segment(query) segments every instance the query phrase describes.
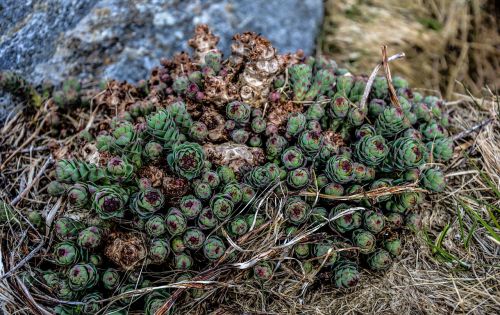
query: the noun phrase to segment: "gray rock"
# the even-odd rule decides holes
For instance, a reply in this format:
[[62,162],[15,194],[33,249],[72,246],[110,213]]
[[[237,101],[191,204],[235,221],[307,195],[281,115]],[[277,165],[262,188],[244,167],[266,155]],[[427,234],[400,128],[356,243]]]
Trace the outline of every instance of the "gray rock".
[[28,1],[2,0],[0,4],[0,29],[4,30],[0,38],[0,69],[18,70],[36,83],[46,79],[58,83],[68,76],[78,76],[84,79],[94,79],[113,78],[121,80],[137,81],[147,77],[151,68],[158,64],[161,57],[168,57],[181,50],[190,50],[186,42],[192,35],[196,24],[206,22],[221,39],[220,46],[227,55],[232,35],[239,32],[250,31],[260,33],[271,40],[280,52],[294,51],[300,48],[309,53],[313,52],[315,40],[323,14],[322,0],[195,0],[190,1],[174,0],[36,0]]

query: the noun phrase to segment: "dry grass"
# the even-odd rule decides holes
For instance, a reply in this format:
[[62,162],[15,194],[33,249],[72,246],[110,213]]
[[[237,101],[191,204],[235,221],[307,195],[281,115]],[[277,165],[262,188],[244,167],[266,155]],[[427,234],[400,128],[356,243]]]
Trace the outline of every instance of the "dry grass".
[[393,72],[411,80],[411,86],[440,90],[446,99],[451,99],[453,92],[466,93],[458,82],[463,82],[475,95],[482,95],[485,86],[496,87],[500,86],[500,79],[497,75],[500,71],[500,40],[498,20],[498,3],[493,0],[478,0],[466,1],[444,0],[349,0],[343,1],[327,0],[326,5],[326,15],[323,26],[323,32],[319,39],[318,48],[322,53],[330,55],[340,64],[346,66],[355,73],[363,73],[379,60],[379,51],[382,44],[388,45],[393,53],[403,51],[407,54],[407,62],[393,65]]

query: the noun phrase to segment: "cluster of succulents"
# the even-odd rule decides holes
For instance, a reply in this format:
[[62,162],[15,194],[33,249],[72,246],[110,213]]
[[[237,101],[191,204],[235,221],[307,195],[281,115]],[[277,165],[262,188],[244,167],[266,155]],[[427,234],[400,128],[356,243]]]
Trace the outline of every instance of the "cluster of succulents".
[[[93,163],[73,158],[58,160],[54,178],[47,188],[48,194],[65,197],[68,213],[83,213],[85,219],[78,221],[64,214],[53,223],[55,242],[48,260],[52,268],[39,272],[43,283],[57,299],[84,301],[89,309],[99,309],[101,298],[149,286],[152,280],[138,275],[138,271],[182,271],[185,279],[217,262],[237,259],[227,251],[234,242],[271,220],[261,208],[261,194],[273,190],[282,200],[279,211],[285,219],[283,241],[297,235],[306,227],[317,227],[318,237],[305,239],[293,245],[293,254],[301,263],[306,272],[321,269],[329,274],[333,284],[340,288],[354,287],[360,279],[360,269],[387,270],[402,251],[401,236],[408,227],[418,228],[420,222],[416,208],[425,198],[424,192],[442,192],[446,185],[443,173],[434,162],[445,163],[453,156],[453,143],[447,133],[448,116],[441,100],[434,96],[424,96],[410,89],[404,79],[395,76],[392,83],[396,90],[398,102],[392,100],[386,79],[380,76],[375,79],[365,106],[360,107],[367,83],[366,77],[352,75],[329,59],[295,55],[279,72],[271,82],[268,109],[258,108],[234,95],[221,104],[220,98],[212,103],[207,86],[217,79],[235,75],[237,52],[225,60],[217,49],[211,46],[207,52],[196,51],[203,59],[177,69],[174,61],[164,60],[147,85],[145,96],[109,122],[109,128],[103,128],[92,142],[99,152],[99,162]],[[223,134],[226,140],[237,145],[258,149],[264,157],[261,164],[236,168],[216,162],[205,150],[212,127],[199,111],[200,107],[224,117]],[[156,291],[144,297],[130,296],[119,301],[125,305],[132,303],[152,315],[169,297],[169,291]],[[271,260],[259,262],[252,267],[252,277],[261,282],[271,280],[279,265]],[[55,313],[72,314],[85,312],[80,306],[60,305]],[[186,186],[180,195],[174,195],[166,180],[167,176]],[[272,119],[275,111],[288,104],[300,104],[280,119]],[[134,234],[133,246],[118,238],[120,234]],[[111,255],[123,245],[128,257]],[[191,290],[194,297],[203,294],[203,290]],[[144,251],[142,255],[132,255],[132,251]],[[162,98],[160,103],[150,100]],[[129,261],[140,256],[140,261]]]

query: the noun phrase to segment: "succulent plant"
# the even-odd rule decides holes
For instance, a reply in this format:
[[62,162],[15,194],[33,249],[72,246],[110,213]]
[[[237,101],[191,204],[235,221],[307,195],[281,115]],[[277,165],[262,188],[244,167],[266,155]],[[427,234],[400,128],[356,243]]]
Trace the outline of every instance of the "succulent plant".
[[415,208],[415,207],[422,202],[423,198],[422,194],[418,192],[406,192],[392,196],[390,200],[385,204],[386,209],[392,212],[405,213],[409,209]]
[[104,288],[108,290],[115,290],[120,284],[120,274],[117,269],[109,268],[103,272],[101,281],[102,281]]
[[188,112],[186,108],[186,104],[185,103],[181,101],[177,101],[167,106],[166,109],[170,114],[177,127],[184,132],[186,132],[189,130],[193,123],[191,116]]
[[[349,211],[352,207],[346,204],[341,203],[334,207],[330,212],[329,217],[330,223],[330,227],[335,231],[342,233],[356,229],[360,227],[362,220],[362,216],[358,210],[353,210]],[[340,214],[347,211],[346,214]],[[336,217],[339,218],[332,219]]]
[[83,308],[83,313],[86,314],[94,314],[98,312],[101,308],[102,306],[100,302],[99,301],[103,299],[102,295],[98,292],[93,292],[85,295],[82,299],[82,303],[84,303]]
[[385,219],[382,213],[380,212],[375,211],[371,210],[365,210],[363,213],[363,224],[366,230],[367,230],[375,234],[376,234],[382,231],[385,226]]
[[60,196],[64,194],[66,190],[66,185],[58,181],[54,180],[55,181],[51,181],[47,186],[47,193],[52,196]]
[[311,209],[310,221],[314,223],[322,223],[328,220],[328,211],[323,207],[315,207]]
[[223,184],[227,184],[236,181],[236,175],[233,169],[227,166],[223,165],[224,166],[219,166],[217,169],[217,173],[220,179]]
[[312,68],[310,65],[304,64],[297,64],[289,67],[288,70],[292,87],[293,88],[294,98],[295,101],[301,101],[305,100],[308,91],[311,84],[312,78],[313,80]]
[[228,184],[223,188],[222,193],[227,195],[231,201],[235,204],[238,204],[242,199],[242,193],[241,188],[239,184],[233,182]]
[[354,85],[355,80],[353,76],[349,75],[344,75],[342,76],[338,76],[336,79],[336,83],[337,93],[338,93],[346,97],[349,95],[351,90]]
[[202,177],[202,181],[207,183],[208,184],[209,184],[212,189],[216,189],[219,185],[220,184],[220,180],[219,176],[217,172],[209,171],[207,171],[203,173]]
[[210,201],[210,208],[211,208],[214,215],[220,220],[225,220],[232,212],[234,208],[234,204],[226,195],[222,194],[215,194]]
[[374,119],[376,119],[379,115],[383,113],[386,108],[387,104],[386,103],[383,99],[377,99],[377,98],[371,100],[368,105],[368,116]]
[[300,167],[302,168],[295,169],[288,172],[287,181],[288,186],[292,188],[293,189],[300,189],[305,188],[309,184],[311,177],[309,171],[304,167]]
[[98,227],[92,226],[91,226],[79,232],[79,233],[77,241],[79,246],[83,248],[90,249],[96,248],[100,245],[102,238],[102,232]]
[[180,133],[178,128],[171,115],[168,111],[163,109],[156,112],[147,117],[146,121],[147,125],[147,129],[148,133],[152,136],[158,141],[163,144],[164,148],[171,149],[179,140]]
[[368,259],[368,263],[371,269],[376,270],[385,270],[389,268],[392,264],[392,259],[390,253],[383,249],[379,249],[373,253]]
[[375,250],[376,242],[376,237],[370,232],[366,230],[360,229],[358,229],[352,232],[352,240],[354,245],[359,248],[361,253],[366,254],[373,252]]
[[247,131],[243,129],[236,129],[231,132],[231,138],[233,142],[240,144],[244,144],[248,141],[250,137],[250,133]]
[[254,133],[259,134],[263,133],[266,130],[267,124],[266,120],[262,117],[260,116],[256,116],[258,117],[253,118],[251,122],[251,129]]
[[387,170],[392,170],[403,171],[421,166],[425,162],[426,150],[425,146],[419,141],[415,139],[406,137],[401,137],[390,143],[389,145],[391,148],[388,157],[387,156],[388,163],[384,163],[383,167],[384,171]]
[[266,142],[266,153],[268,160],[273,160],[280,156],[281,154],[288,144],[286,139],[280,135],[274,135],[270,137],[269,137]]
[[193,188],[195,196],[200,199],[203,200],[209,200],[212,195],[212,187],[206,182],[201,182],[201,181],[194,184],[194,188]]
[[122,187],[111,185],[113,186],[108,186],[100,187],[94,196],[92,207],[96,212],[102,219],[121,218],[124,216],[125,206],[129,198],[127,193]]
[[146,158],[151,161],[159,161],[163,155],[162,156],[163,151],[163,147],[159,142],[153,141],[151,141],[146,144],[144,148],[143,153]]
[[188,219],[192,219],[196,218],[201,211],[203,207],[203,205],[201,201],[194,196],[192,195],[185,195],[180,201],[179,206],[180,210],[184,216]]
[[90,181],[91,182],[97,182],[101,180],[106,177],[104,171],[95,165],[87,163],[83,161],[77,160],[58,160],[56,167],[56,177],[58,181],[63,182],[69,183]]
[[389,252],[392,256],[396,257],[400,255],[402,251],[401,242],[401,240],[397,238],[392,238],[394,239],[389,239],[384,241],[383,244],[385,250]]
[[85,227],[82,223],[73,219],[66,217],[61,217],[55,221],[54,226],[55,236],[60,240],[67,240],[76,239],[79,232]]
[[307,130],[301,133],[298,138],[298,143],[307,157],[311,158],[318,153],[321,147],[323,140],[321,133],[315,131]]
[[246,217],[240,216],[236,216],[235,218],[231,220],[228,227],[231,234],[237,237],[244,235],[248,231],[249,227],[245,218]]
[[359,272],[357,268],[355,263],[345,261],[340,263],[334,268],[333,275],[333,280],[337,288],[350,288],[354,287],[359,283],[360,277]]
[[410,126],[403,111],[400,107],[388,106],[384,110],[375,120],[375,128],[378,133],[384,137],[392,137],[401,132]]
[[145,229],[147,234],[152,237],[161,237],[167,230],[167,224],[164,217],[162,215],[156,214],[154,215],[153,215],[146,221],[145,225]]
[[289,136],[296,136],[305,129],[307,121],[307,120],[304,114],[298,112],[289,114],[286,127],[286,131]]
[[319,121],[325,114],[326,113],[325,108],[321,103],[317,102],[312,104],[308,107],[308,108],[305,114],[308,121]]
[[165,219],[165,223],[166,227],[167,230],[170,235],[174,236],[182,234],[186,230],[187,226],[187,220],[183,213],[178,209],[176,208],[170,208],[170,209]]
[[170,245],[171,249],[174,254],[178,254],[184,252],[186,249],[183,239],[179,236],[175,236],[171,238]]
[[173,264],[174,262],[174,268],[178,270],[190,270],[193,264],[193,260],[191,256],[187,253],[183,252],[176,255],[174,255],[174,259]]
[[318,262],[322,264],[324,263],[327,266],[332,266],[338,259],[338,253],[335,248],[334,243],[331,241],[327,240],[321,242],[314,245],[313,253],[314,257],[319,258]]
[[378,135],[371,136],[367,135],[359,140],[355,145],[354,155],[360,162],[365,164],[369,166],[376,166],[383,162],[389,153],[389,149],[383,137]]
[[165,262],[170,252],[170,249],[169,244],[166,240],[160,239],[155,239],[151,241],[149,248],[148,257],[152,263],[157,264],[161,264]]
[[307,243],[299,243],[293,247],[294,252],[297,258],[302,259],[303,259],[307,258],[310,254],[310,245]]
[[331,196],[333,197],[340,196],[344,195],[344,187],[338,183],[332,182],[323,187],[323,191],[325,195]]
[[404,218],[402,214],[395,212],[390,212],[385,215],[385,221],[388,226],[394,229],[397,229],[402,227],[404,222]]
[[347,97],[340,95],[336,94],[333,99],[329,104],[327,108],[327,112],[331,118],[337,118],[341,119],[346,117],[348,113],[351,106]]
[[254,265],[253,270],[253,274],[255,279],[261,281],[266,281],[270,280],[273,276],[274,271],[274,267],[272,263],[265,261],[261,261]]
[[200,229],[205,230],[211,229],[217,226],[218,222],[219,223],[217,218],[210,207],[204,207],[198,216],[197,222]]
[[249,122],[251,113],[251,106],[246,103],[238,101],[233,101],[226,106],[226,114],[227,118],[234,121],[238,124],[244,124]]
[[[168,298],[168,293],[164,292],[154,291],[150,293],[146,297],[145,301],[145,305],[144,314],[147,315],[153,315],[164,305]],[[170,315],[173,314],[172,309],[166,313]]]
[[178,176],[183,177],[189,180],[196,178],[200,175],[204,165],[205,155],[201,146],[196,143],[185,142],[175,146],[172,152],[168,155],[167,160],[169,165],[172,169]]
[[425,170],[424,170],[421,175],[421,183],[425,189],[427,189],[433,192],[441,192],[445,189],[446,185],[445,178],[443,172],[438,168],[429,168]]
[[69,241],[65,241],[58,243],[54,246],[52,254],[53,259],[56,264],[62,266],[68,266],[74,264],[79,260],[80,256],[80,251],[78,247],[73,242]]
[[[114,181],[119,182],[124,182],[129,180],[133,177],[134,173],[134,166],[125,159],[117,157],[113,157],[108,161],[106,169],[107,173]],[[160,147],[160,155],[161,153],[161,145]]]
[[86,185],[78,183],[75,183],[69,190],[67,195],[68,197],[68,201],[72,208],[81,209],[87,208],[86,207],[89,202],[89,199],[90,195]]
[[317,71],[314,75],[314,79],[311,85],[304,98],[306,100],[314,100],[318,95],[322,95],[326,93],[331,87],[335,80],[334,74],[330,71],[325,69],[322,69]]
[[248,141],[248,145],[252,147],[261,147],[262,145],[262,140],[260,136],[258,135],[251,135]]
[[55,285],[52,288],[52,290],[56,297],[57,297],[62,300],[72,301],[77,295],[77,291],[70,287],[69,280],[67,279],[62,279],[58,281],[57,281]]
[[295,169],[304,165],[305,161],[305,159],[304,155],[302,151],[299,147],[295,146],[292,146],[287,148],[282,152],[281,159],[283,165],[286,169],[291,170]]
[[250,214],[252,213],[245,215],[245,219],[249,228],[249,231],[253,231],[251,230],[258,228],[264,224],[265,222],[265,220],[263,216],[258,214]]
[[431,120],[430,122],[423,124],[420,125],[419,131],[421,132],[425,139],[432,141],[436,139],[438,139],[443,138],[447,136],[446,130],[437,122],[435,120]]
[[325,170],[325,174],[331,181],[343,184],[351,182],[354,178],[353,167],[351,159],[344,155],[334,155],[328,160],[326,166]]
[[190,137],[194,140],[199,142],[203,142],[206,138],[208,134],[208,129],[206,125],[202,122],[196,121],[198,122],[194,122],[190,128],[188,133]]
[[219,51],[211,50],[213,51],[208,51],[204,58],[205,64],[208,67],[213,70],[214,74],[218,74],[222,67],[222,55]]
[[203,250],[204,256],[208,259],[212,261],[216,260],[223,256],[226,250],[226,247],[224,243],[220,237],[216,236],[212,236],[208,237],[203,245]]
[[293,224],[298,225],[302,224],[302,223],[306,222],[309,217],[311,210],[310,205],[303,200],[297,197],[293,197],[286,201],[284,210],[286,218]]
[[97,270],[93,264],[88,263],[84,264],[85,263],[80,263],[75,265],[69,269],[67,274],[68,282],[70,288],[75,291],[81,291],[92,288],[98,283],[99,277]]
[[405,216],[405,222],[404,222],[406,226],[407,227],[415,231],[418,231],[422,229],[423,225],[421,216],[418,213],[412,212]]
[[[370,190],[374,190],[388,188],[392,186],[392,179],[386,178],[381,178],[374,181],[370,184]],[[383,202],[389,200],[391,197],[391,195],[380,195],[376,197],[375,201],[378,202]]]
[[179,76],[173,81],[172,88],[176,93],[181,95],[185,93],[187,90],[189,84],[189,80],[188,77],[184,76]]
[[[439,138],[426,144],[427,150],[432,157],[433,161],[444,162],[450,160],[453,156],[454,147],[453,144],[453,140],[450,138]],[[430,157],[426,160],[430,161]]]
[[186,247],[187,248],[192,250],[196,250],[201,248],[202,247],[205,240],[205,235],[200,229],[196,228],[188,228],[185,232],[183,236],[183,240]]
[[250,171],[246,174],[244,179],[246,184],[256,188],[261,189],[265,188],[271,184],[273,180],[273,176],[269,170],[266,166],[257,166]]

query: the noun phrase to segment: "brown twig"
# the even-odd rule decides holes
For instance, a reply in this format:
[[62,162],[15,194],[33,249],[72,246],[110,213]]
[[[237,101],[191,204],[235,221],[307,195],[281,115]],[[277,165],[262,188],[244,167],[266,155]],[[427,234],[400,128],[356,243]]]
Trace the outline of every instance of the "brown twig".
[[387,50],[387,46],[383,44],[382,49],[382,62],[384,69],[385,76],[388,84],[390,99],[391,99],[391,103],[398,108],[402,107],[401,106],[394,87],[392,83],[392,79],[389,66],[388,63]]
[[14,207],[31,189],[35,183],[39,182],[38,181],[45,172],[48,167],[49,167],[53,160],[52,156],[50,155],[44,164],[35,177],[27,186],[10,204],[10,205]]
[[480,131],[494,120],[491,118],[489,118],[485,120],[476,125],[453,136],[451,140],[456,141],[466,137],[475,132],[479,132]]

